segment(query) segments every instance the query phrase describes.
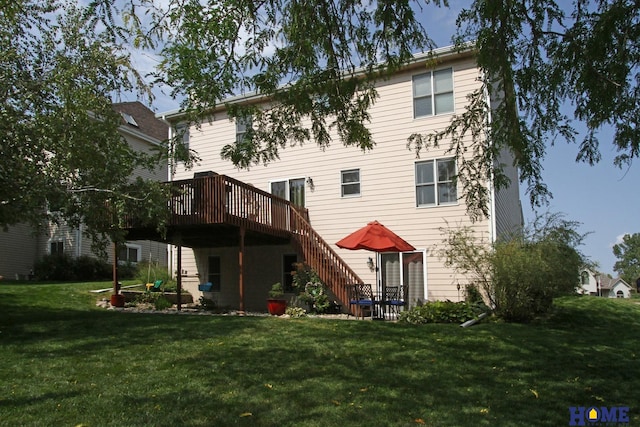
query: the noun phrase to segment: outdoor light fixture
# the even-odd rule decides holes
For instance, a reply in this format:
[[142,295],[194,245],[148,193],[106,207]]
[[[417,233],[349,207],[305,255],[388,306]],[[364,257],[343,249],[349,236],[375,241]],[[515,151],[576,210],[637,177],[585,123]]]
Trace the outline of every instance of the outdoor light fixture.
[[374,271],[375,269],[374,261],[373,261],[372,257],[369,257],[367,261],[367,265],[370,270],[370,271]]
[[315,189],[315,186],[312,178],[311,177],[307,177],[306,182],[312,191],[313,190]]

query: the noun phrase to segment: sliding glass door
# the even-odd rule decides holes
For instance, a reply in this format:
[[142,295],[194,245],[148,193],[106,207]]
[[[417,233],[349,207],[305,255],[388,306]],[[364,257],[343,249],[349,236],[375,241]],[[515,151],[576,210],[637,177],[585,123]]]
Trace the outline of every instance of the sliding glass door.
[[380,264],[379,279],[383,289],[387,286],[398,286],[400,289],[400,294],[406,303],[408,307],[415,306],[417,301],[426,301],[427,297],[426,278],[426,251],[413,251],[415,252],[395,253],[386,253],[380,254]]

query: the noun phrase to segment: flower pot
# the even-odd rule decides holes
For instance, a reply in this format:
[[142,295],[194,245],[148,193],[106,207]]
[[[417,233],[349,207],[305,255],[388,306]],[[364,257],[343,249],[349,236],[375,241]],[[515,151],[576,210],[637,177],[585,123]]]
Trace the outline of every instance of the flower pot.
[[279,316],[285,314],[285,313],[287,306],[287,301],[283,299],[269,299],[267,300],[268,304],[268,311],[271,315],[275,315]]
[[121,294],[112,294],[110,298],[110,302],[112,306],[117,307],[124,307],[125,303],[125,296]]

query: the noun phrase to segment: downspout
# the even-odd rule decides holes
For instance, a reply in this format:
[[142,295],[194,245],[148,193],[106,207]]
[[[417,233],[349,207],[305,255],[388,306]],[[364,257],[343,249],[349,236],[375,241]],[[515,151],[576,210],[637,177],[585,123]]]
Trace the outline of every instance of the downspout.
[[[495,242],[497,237],[496,234],[496,195],[493,170],[494,165],[492,163],[488,185],[490,197],[489,204],[489,238],[491,243]],[[482,76],[482,80],[484,85],[483,90],[485,98],[487,113],[486,136],[489,140],[489,144],[493,146],[493,142],[490,138],[489,133],[490,126],[492,122],[491,109],[491,100],[486,83],[486,76],[483,71]],[[493,159],[494,163],[497,160]]]
[[[167,265],[169,277],[173,277],[173,273],[174,250],[174,246],[171,244],[167,244]],[[174,168],[171,156],[168,159],[168,164],[167,179],[170,184],[173,180],[173,175],[172,171]],[[169,125],[168,128],[168,138],[170,142],[173,137],[173,128],[170,122],[166,120],[166,115],[162,115],[161,120]],[[180,274],[178,271],[178,275]]]

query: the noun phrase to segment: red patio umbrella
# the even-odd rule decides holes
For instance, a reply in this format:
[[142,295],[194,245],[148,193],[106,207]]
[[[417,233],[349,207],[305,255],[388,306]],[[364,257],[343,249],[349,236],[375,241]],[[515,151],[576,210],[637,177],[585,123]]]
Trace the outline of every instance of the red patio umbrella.
[[372,221],[362,228],[345,237],[336,243],[339,248],[354,250],[363,249],[370,250],[376,252],[405,252],[415,250],[415,247],[410,244],[386,227],[377,221]]
[[[377,221],[372,221],[362,228],[345,237],[336,243],[337,246],[344,249],[356,250],[363,249],[372,251],[377,253],[386,252],[401,252],[414,251],[415,247],[410,244],[386,227]],[[384,290],[382,290],[383,294],[377,298],[375,298],[371,289],[371,285],[353,285],[354,287],[359,286],[368,286],[367,295],[363,298],[355,291],[354,296],[350,297],[350,303],[359,306],[370,306],[372,319],[374,314],[374,306],[378,303],[377,299],[384,296]],[[381,290],[380,283],[377,290]],[[378,275],[378,270],[376,267],[376,275]]]

